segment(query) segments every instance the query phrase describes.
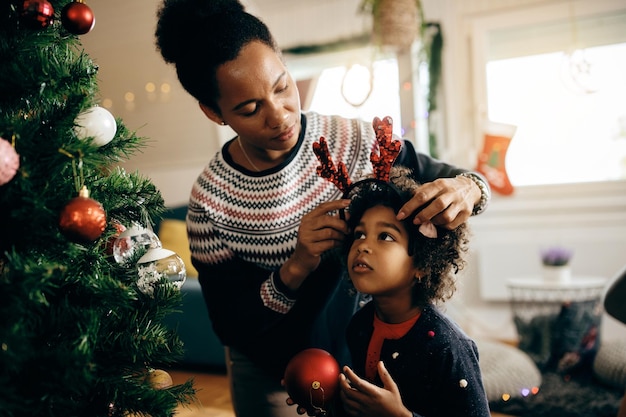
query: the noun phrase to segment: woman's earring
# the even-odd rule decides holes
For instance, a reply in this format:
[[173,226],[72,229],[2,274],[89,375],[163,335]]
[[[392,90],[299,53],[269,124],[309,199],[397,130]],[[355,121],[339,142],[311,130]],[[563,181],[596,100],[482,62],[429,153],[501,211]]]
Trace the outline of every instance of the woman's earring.
[[225,121],[221,121],[221,123],[219,123],[223,126],[227,124],[226,123]]

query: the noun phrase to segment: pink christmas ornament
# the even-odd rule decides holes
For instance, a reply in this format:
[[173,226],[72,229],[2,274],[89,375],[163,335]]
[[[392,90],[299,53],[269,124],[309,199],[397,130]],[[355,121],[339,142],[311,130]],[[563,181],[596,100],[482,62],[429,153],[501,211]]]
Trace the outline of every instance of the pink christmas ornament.
[[4,185],[13,179],[19,167],[19,156],[12,145],[6,140],[0,138],[0,186]]

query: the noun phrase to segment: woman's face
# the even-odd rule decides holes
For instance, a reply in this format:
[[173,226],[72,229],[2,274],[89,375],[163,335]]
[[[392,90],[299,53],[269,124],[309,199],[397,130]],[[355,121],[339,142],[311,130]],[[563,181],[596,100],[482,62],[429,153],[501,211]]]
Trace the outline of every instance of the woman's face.
[[300,104],[298,90],[296,85],[280,57],[273,49],[260,42],[255,41],[246,45],[235,60],[226,63],[219,67],[216,74],[220,95],[217,103],[221,112],[221,117],[249,146],[263,149],[267,151],[281,153],[289,151],[296,144],[300,131]]

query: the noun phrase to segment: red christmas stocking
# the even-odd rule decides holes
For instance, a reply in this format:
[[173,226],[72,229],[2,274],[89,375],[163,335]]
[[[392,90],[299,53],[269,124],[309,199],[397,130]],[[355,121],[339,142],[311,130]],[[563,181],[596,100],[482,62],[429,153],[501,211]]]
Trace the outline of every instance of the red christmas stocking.
[[491,124],[492,127],[487,129],[484,136],[484,144],[483,149],[478,156],[478,165],[476,170],[485,176],[492,190],[503,195],[509,195],[513,193],[514,188],[509,179],[506,170],[505,161],[506,153],[515,131],[515,127],[510,125]]

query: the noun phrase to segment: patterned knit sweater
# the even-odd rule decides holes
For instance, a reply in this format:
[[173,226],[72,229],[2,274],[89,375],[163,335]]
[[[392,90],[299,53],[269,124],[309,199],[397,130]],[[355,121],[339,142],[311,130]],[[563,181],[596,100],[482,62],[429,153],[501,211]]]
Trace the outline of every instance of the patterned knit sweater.
[[[187,226],[193,263],[197,269],[215,332],[225,345],[234,347],[276,372],[281,372],[286,361],[299,350],[309,346],[309,336],[313,322],[342,275],[340,262],[331,255],[325,256],[319,268],[308,277],[297,292],[290,291],[275,273],[294,251],[301,218],[321,203],[340,198],[341,194],[334,185],[316,174],[317,160],[311,145],[324,135],[335,164],[342,160],[346,165],[350,178],[354,180],[372,171],[369,158],[375,139],[371,123],[307,112],[302,117],[301,135],[291,155],[279,166],[258,173],[250,171],[236,164],[227,152],[228,143],[216,154],[196,180],[190,198]],[[416,153],[407,141],[398,162],[413,168],[419,181],[427,181],[440,177],[453,176],[463,171]]]

